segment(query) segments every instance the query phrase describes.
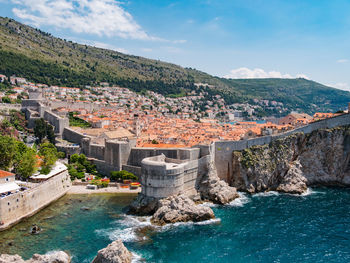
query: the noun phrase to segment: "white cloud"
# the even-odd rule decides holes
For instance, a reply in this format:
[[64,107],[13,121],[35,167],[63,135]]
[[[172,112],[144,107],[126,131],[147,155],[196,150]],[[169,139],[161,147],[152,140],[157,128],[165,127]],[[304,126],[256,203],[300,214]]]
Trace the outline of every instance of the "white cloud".
[[292,75],[288,74],[282,74],[281,72],[275,71],[271,71],[267,72],[264,70],[259,68],[251,69],[245,67],[241,67],[243,68],[234,69],[230,71],[231,72],[223,77],[228,78],[239,79],[260,78],[303,78],[308,79],[307,75],[302,74],[298,74],[294,77]]
[[113,0],[20,0],[13,0],[11,1],[19,6],[12,10],[16,16],[35,26],[47,25],[54,26],[58,28],[70,29],[78,33],[87,33],[102,36],[116,36],[128,39],[155,40],[159,40],[158,38],[148,35],[134,19],[131,14],[126,11],[121,7],[120,2]]
[[347,91],[350,91],[350,87],[348,83],[336,83],[334,84],[328,84],[327,86],[333,87],[339,89]]
[[106,49],[117,51],[123,53],[129,53],[128,50],[105,43],[94,41],[92,42],[90,42],[89,46],[90,45],[101,48]]
[[346,63],[350,60],[346,59],[341,59],[337,60],[337,63]]
[[182,44],[187,43],[187,40],[176,40],[172,41],[174,44]]
[[146,52],[152,52],[152,49],[150,48],[142,48],[141,51]]

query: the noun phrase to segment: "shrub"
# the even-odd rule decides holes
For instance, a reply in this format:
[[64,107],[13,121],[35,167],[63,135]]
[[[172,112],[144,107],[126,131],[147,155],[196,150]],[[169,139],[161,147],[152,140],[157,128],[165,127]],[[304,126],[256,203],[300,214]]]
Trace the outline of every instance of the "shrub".
[[138,177],[133,174],[133,173],[123,170],[121,171],[113,171],[110,173],[110,177],[111,181],[126,180],[130,179],[131,180],[138,180]]
[[59,152],[58,151],[57,156],[59,159],[64,159],[66,156],[67,155],[63,152]]
[[42,167],[41,168],[40,173],[43,174],[47,175],[48,174],[49,174],[51,170],[50,166],[44,166]]

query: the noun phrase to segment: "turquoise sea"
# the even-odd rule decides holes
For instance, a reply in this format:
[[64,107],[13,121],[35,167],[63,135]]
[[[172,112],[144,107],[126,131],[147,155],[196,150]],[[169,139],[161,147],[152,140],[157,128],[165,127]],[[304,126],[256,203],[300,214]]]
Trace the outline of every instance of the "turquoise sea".
[[[188,223],[156,228],[152,228],[147,217],[139,218],[125,215],[122,210],[134,197],[109,195],[65,196],[36,215],[26,220],[9,230],[0,233],[0,253],[19,254],[27,259],[34,253],[44,253],[55,250],[64,250],[72,254],[74,263],[91,262],[98,250],[108,245],[112,240],[121,238],[125,244],[137,257],[138,262],[213,262],[350,262],[350,189],[334,188],[319,188],[310,190],[307,195],[299,196],[280,194],[274,192],[253,195],[241,194],[241,198],[225,206],[212,206],[218,219],[198,224]],[[34,222],[44,229],[37,235],[28,234],[30,227]],[[88,211],[82,210],[81,207],[89,207]]]

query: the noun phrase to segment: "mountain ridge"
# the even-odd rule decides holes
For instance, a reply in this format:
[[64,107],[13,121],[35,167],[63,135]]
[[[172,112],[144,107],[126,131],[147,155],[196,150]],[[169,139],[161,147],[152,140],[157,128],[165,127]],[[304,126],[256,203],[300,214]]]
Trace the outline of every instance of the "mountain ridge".
[[127,54],[116,51],[80,44],[54,37],[50,34],[21,23],[13,19],[0,17],[0,73],[8,75],[16,75],[25,77],[32,81],[53,85],[81,87],[105,82],[130,88],[135,91],[151,90],[167,96],[185,94],[199,88],[194,83],[207,83],[214,86],[202,88],[210,94],[209,99],[214,95],[221,95],[225,100],[227,104],[238,103],[254,103],[253,99],[260,99],[281,102],[291,110],[302,111],[309,113],[317,111],[334,111],[345,108],[350,100],[350,93],[323,85],[314,81],[303,79],[226,79],[215,76],[190,68],[185,68],[174,64]]

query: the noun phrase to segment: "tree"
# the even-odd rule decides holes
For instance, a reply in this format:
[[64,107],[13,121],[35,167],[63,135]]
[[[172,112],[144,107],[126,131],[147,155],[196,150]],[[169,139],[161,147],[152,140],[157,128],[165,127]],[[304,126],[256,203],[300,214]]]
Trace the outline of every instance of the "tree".
[[50,171],[52,165],[54,165],[58,158],[58,153],[56,147],[52,144],[48,142],[47,142],[40,144],[40,148],[39,153],[41,157],[42,155],[43,161],[43,166],[45,173],[47,170]]
[[16,170],[16,173],[24,178],[28,178],[35,173],[37,169],[36,164],[37,161],[36,156],[36,152],[32,149],[27,147],[26,151],[23,153],[20,160],[18,160],[17,166],[15,170]]
[[49,124],[46,124],[47,135],[47,139],[51,142],[49,143],[55,144],[55,136],[56,138],[54,131],[53,126]]
[[42,118],[35,120],[34,134],[38,139],[38,140],[40,144],[45,137],[46,137],[47,133],[47,126],[45,120]]
[[126,180],[130,179],[131,180],[138,180],[138,177],[133,174],[133,173],[123,170],[121,171],[113,171],[110,173],[110,177],[111,181]]
[[2,97],[2,101],[3,103],[7,103],[10,104],[11,103],[11,99],[9,97],[5,96],[6,97]]
[[75,154],[71,155],[70,159],[70,163],[74,163],[78,162],[79,156],[78,154]]
[[34,135],[38,138],[38,142],[40,143],[46,138],[51,142],[49,143],[55,144],[55,136],[53,126],[48,123],[42,118],[35,120]]
[[0,136],[0,169],[7,170],[12,167],[13,164],[15,160],[16,152],[17,148],[16,141],[14,138],[7,136]]

